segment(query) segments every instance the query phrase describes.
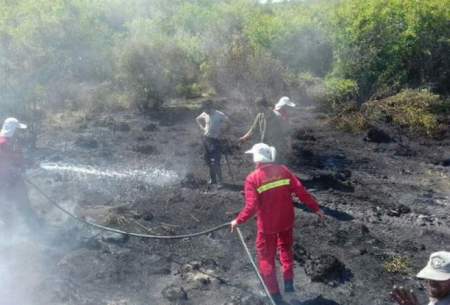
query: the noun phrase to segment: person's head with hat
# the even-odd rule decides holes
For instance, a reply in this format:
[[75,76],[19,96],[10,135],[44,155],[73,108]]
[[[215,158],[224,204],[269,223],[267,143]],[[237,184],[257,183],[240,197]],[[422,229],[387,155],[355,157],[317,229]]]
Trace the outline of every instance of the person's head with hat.
[[271,111],[271,106],[267,99],[264,97],[260,97],[255,100],[255,105],[258,113],[264,113],[270,111]]
[[[416,276],[416,277],[425,281],[425,287],[430,300],[430,305],[446,305],[450,304],[450,252],[446,251],[439,251],[431,254],[427,264]],[[420,305],[413,291],[408,291],[402,287],[395,287],[391,294],[392,298],[399,304],[404,305]]]
[[426,281],[426,289],[430,297],[435,298],[439,300],[447,296],[450,296],[450,252],[446,251],[439,251],[431,254],[427,265],[415,276]]
[[276,151],[275,147],[270,146],[264,143],[258,143],[253,145],[253,147],[245,152],[247,154],[252,154],[253,156],[253,161],[255,164],[266,163],[271,163],[275,162],[276,158]]
[[2,126],[2,128],[0,132],[0,136],[6,138],[13,138],[14,135],[17,129],[26,129],[28,125],[21,123],[18,119],[11,117],[5,120]]
[[214,102],[214,101],[210,99],[206,99],[208,100],[204,100],[201,104],[201,110],[208,114],[211,114],[215,107]]
[[285,119],[288,119],[288,113],[287,109],[295,107],[297,105],[293,102],[292,102],[290,98],[286,96],[284,96],[279,99],[279,101],[275,104],[274,111],[274,112],[278,114]]

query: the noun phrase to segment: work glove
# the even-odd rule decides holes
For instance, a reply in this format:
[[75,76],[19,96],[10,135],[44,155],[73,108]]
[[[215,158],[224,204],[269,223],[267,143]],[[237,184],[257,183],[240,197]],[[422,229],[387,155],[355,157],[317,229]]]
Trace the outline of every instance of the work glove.
[[238,226],[236,218],[235,220],[231,221],[230,225],[231,231],[232,232],[234,232],[234,229]]
[[325,216],[322,210],[320,208],[316,213],[319,217],[320,221],[323,222],[325,221]]

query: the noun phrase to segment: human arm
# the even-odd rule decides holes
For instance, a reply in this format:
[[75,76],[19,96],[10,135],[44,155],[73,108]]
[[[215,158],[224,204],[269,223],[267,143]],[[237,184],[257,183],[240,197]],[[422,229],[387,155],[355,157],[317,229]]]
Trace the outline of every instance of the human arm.
[[207,114],[204,112],[197,116],[195,120],[196,120],[197,125],[199,126],[201,130],[205,132],[206,130],[206,118]]
[[239,142],[242,143],[250,139],[253,134],[255,131],[257,127],[259,121],[261,117],[261,113],[258,113],[253,122],[250,128],[246,133],[245,135],[240,138],[239,137]]
[[231,128],[231,121],[228,116],[225,116],[224,121],[223,133],[225,134],[229,132]]
[[236,219],[231,222],[231,231],[233,231],[235,227],[247,221],[251,218],[256,214],[259,200],[257,190],[256,192],[256,187],[252,181],[247,177],[245,184],[244,191],[245,189],[245,206],[243,210],[239,213]]
[[402,287],[397,287],[395,285],[390,295],[391,297],[397,304],[402,305],[420,305],[420,304],[413,290],[408,290]]
[[323,221],[325,217],[323,212],[320,208],[320,207],[317,201],[306,189],[295,175],[291,174],[291,184],[292,192],[296,195],[299,200],[315,213],[319,216],[320,220]]

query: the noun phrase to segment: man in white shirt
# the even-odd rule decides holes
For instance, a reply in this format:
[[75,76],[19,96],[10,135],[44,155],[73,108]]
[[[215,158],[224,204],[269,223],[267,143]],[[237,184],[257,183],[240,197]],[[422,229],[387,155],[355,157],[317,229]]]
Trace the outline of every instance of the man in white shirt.
[[203,142],[205,150],[205,154],[204,155],[206,163],[209,167],[210,179],[209,184],[217,184],[219,188],[222,186],[222,182],[221,159],[223,147],[223,135],[227,132],[230,127],[230,120],[223,112],[216,110],[212,101],[211,100],[207,100],[202,103],[203,112],[196,118],[196,122],[203,132]]
[[[450,305],[450,252],[446,251],[440,251],[431,254],[428,263],[416,276],[417,277],[425,280],[425,286],[429,299],[428,305]],[[394,289],[391,293],[393,300],[400,305],[421,305],[418,300],[414,292],[410,289],[409,291],[402,287],[394,287]]]

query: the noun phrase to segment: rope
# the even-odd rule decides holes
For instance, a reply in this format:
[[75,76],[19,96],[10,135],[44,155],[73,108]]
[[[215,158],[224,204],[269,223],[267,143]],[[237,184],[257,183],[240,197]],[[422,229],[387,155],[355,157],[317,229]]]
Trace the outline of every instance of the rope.
[[51,198],[35,184],[24,177],[25,182],[27,183],[35,189],[50,203],[60,210],[74,219],[89,226],[91,226],[101,230],[112,232],[135,237],[154,239],[181,239],[194,237],[208,234],[212,232],[217,231],[226,227],[230,225],[230,222],[225,223],[206,230],[194,233],[189,234],[175,235],[158,235],[144,234],[131,232],[127,232],[122,230],[109,227],[97,224],[83,219],[70,212],[59,205],[56,201]]
[[246,244],[240,229],[238,228],[240,227],[236,227],[237,232],[240,240],[247,255],[258,278],[260,282],[263,287],[264,291],[269,299],[272,305],[276,305],[276,304],[271,295],[265,283],[264,282],[262,277],[258,269]]

